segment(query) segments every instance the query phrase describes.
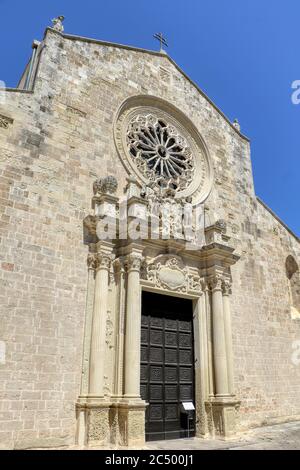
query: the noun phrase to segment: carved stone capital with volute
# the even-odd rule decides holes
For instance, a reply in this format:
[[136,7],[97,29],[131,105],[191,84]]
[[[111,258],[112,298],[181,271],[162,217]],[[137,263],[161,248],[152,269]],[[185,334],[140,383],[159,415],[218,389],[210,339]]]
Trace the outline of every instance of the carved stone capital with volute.
[[208,282],[209,286],[212,291],[222,291],[223,278],[220,274],[216,274],[209,277]]
[[222,287],[223,295],[225,296],[229,296],[232,292],[231,287],[232,289],[232,284],[230,280],[224,280],[222,283]]
[[109,254],[99,251],[101,252],[96,253],[96,260],[97,265],[96,266],[96,270],[103,269],[105,269],[109,271],[110,269],[113,258],[111,254]]
[[142,264],[143,259],[140,255],[133,253],[131,253],[124,259],[125,265],[127,272],[136,271],[140,272]]

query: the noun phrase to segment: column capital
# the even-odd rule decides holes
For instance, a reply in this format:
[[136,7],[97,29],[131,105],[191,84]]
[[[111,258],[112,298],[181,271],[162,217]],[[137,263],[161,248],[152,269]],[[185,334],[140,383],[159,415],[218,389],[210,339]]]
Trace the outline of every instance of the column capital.
[[224,297],[225,296],[229,296],[232,292],[232,282],[229,280],[223,280],[222,285],[222,289]]
[[214,274],[208,278],[208,284],[211,290],[214,291],[222,291],[222,288],[223,278],[221,274]]
[[97,271],[101,269],[105,270],[104,269],[109,271],[113,260],[113,258],[112,254],[109,254],[103,251],[99,251],[101,252],[96,253],[96,268],[95,268]]
[[143,259],[143,257],[139,254],[135,253],[131,253],[125,257],[124,260],[124,264],[127,271],[130,272],[135,271],[140,272],[141,267]]

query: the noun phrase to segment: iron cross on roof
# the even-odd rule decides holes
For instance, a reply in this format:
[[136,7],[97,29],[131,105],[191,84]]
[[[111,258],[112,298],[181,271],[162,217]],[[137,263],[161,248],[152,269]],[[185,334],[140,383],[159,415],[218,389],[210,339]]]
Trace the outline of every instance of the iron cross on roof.
[[163,45],[167,47],[168,47],[168,45],[166,39],[164,38],[162,33],[157,33],[152,36],[160,42],[160,52],[164,51],[163,50]]

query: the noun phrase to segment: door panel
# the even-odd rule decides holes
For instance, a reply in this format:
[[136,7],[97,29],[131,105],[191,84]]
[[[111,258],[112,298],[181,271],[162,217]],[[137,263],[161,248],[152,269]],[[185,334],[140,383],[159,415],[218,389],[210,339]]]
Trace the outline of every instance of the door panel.
[[[175,439],[173,438],[187,437],[187,417],[181,411],[181,401],[194,401],[194,367],[192,301],[144,292],[143,291],[142,305],[141,356],[141,397],[149,404],[146,410],[146,440]],[[190,437],[194,435],[194,418],[190,423]]]

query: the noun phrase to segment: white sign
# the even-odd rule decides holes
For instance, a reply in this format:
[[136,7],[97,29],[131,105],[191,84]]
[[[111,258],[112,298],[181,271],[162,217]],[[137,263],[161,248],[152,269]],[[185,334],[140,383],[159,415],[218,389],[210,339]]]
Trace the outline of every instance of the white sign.
[[193,402],[183,402],[182,405],[184,410],[187,411],[191,411],[195,410],[195,408]]

